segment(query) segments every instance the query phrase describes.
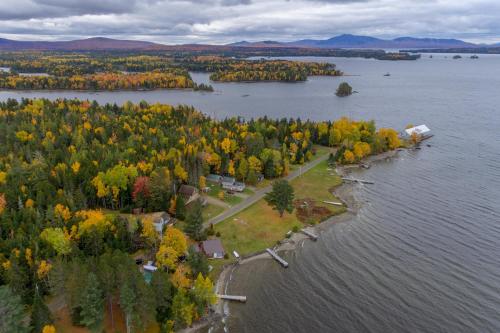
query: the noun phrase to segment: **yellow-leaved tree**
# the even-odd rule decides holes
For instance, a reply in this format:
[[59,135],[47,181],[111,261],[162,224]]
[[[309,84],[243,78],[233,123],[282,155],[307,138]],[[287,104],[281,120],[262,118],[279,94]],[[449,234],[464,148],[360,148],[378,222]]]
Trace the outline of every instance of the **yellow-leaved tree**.
[[179,254],[173,247],[165,245],[160,245],[158,252],[156,254],[156,262],[157,266],[171,270],[176,268],[177,263],[179,255]]

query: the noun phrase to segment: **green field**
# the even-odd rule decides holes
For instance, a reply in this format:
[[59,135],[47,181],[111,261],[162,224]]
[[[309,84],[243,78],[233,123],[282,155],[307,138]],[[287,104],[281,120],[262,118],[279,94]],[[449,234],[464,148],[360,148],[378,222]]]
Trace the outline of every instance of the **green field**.
[[224,208],[223,207],[211,204],[207,204],[203,209],[202,213],[203,215],[203,220],[206,221],[220,214],[224,211]]
[[[231,253],[234,249],[243,255],[253,253],[274,245],[278,241],[284,238],[287,232],[295,226],[301,227],[304,225],[298,219],[293,211],[292,215],[287,213],[280,219],[278,212],[271,209],[263,199],[232,217],[215,226],[216,231],[221,232],[221,239],[224,245],[226,252]],[[306,198],[313,199],[316,205],[326,207],[331,211],[331,215],[335,215],[345,211],[345,207],[334,206],[322,203],[321,200],[330,201],[339,201],[329,191],[334,187],[340,185],[342,180],[333,170],[329,170],[326,160],[315,167],[292,181],[291,183],[295,190],[295,198],[298,199]],[[314,223],[321,221],[307,221]]]

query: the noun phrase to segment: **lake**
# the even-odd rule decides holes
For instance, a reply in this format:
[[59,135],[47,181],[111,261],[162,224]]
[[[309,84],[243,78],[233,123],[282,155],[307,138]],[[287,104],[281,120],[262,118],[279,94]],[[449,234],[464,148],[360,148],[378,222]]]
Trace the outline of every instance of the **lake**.
[[[317,242],[306,241],[295,251],[282,254],[291,266],[285,270],[272,260],[259,260],[239,267],[234,274],[228,292],[248,296],[247,304],[230,304],[227,326],[230,332],[500,332],[500,127],[500,56],[480,55],[476,61],[468,58],[453,60],[452,55],[434,54],[432,60],[427,54],[417,61],[384,61],[348,58],[299,58],[305,60],[335,62],[349,77],[313,77],[302,83],[233,83],[213,84],[216,92],[167,91],[94,93],[74,92],[0,92],[0,99],[28,97],[74,97],[94,99],[100,102],[121,103],[128,100],[192,105],[216,118],[235,116],[301,117],[315,120],[334,119],[345,116],[357,119],[374,119],[378,125],[403,129],[408,123],[429,125],[435,136],[420,150],[401,152],[397,158],[375,164],[370,170],[356,171],[354,176],[374,181],[375,185],[356,185],[354,195],[361,204],[358,214],[349,222],[333,225],[323,232]],[[347,81],[357,93],[345,98],[335,97],[335,90],[341,81]],[[208,82],[208,74],[192,74],[197,82]]]

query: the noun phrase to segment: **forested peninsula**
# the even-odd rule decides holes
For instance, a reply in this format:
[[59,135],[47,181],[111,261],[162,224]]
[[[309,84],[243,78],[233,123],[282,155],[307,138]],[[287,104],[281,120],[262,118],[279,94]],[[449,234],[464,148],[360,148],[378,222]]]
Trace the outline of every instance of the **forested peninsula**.
[[[200,253],[197,243],[207,239],[216,242],[222,235],[203,225],[211,206],[202,206],[202,200],[193,199],[195,194],[204,199],[209,175],[225,175],[248,185],[285,176],[294,168],[314,159],[319,146],[336,147],[337,154],[331,157],[339,163],[352,163],[369,155],[395,149],[400,146],[397,132],[391,129],[377,129],[372,121],[355,121],[345,118],[335,121],[315,122],[292,119],[275,120],[264,118],[246,121],[239,118],[214,120],[190,107],[128,102],[121,106],[77,100],[22,99],[0,102],[0,258],[0,291],[13,314],[9,325],[19,326],[19,332],[27,332],[25,317],[37,333],[55,321],[48,307],[53,305],[50,300],[61,300],[69,313],[71,324],[98,331],[105,325],[126,325],[127,329],[157,327],[167,332],[190,325],[207,314],[215,296],[205,251]],[[124,321],[115,318],[116,310],[123,314]]]

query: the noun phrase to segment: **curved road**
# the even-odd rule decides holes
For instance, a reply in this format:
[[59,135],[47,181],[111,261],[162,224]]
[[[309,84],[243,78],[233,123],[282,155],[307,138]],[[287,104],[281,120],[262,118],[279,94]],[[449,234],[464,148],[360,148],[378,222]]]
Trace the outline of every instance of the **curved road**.
[[[215,224],[219,223],[236,214],[255,203],[264,197],[266,193],[270,192],[272,188],[272,184],[266,187],[256,191],[254,195],[250,196],[238,204],[232,207],[226,211],[212,218],[205,223],[205,228],[211,224]],[[304,165],[300,168],[292,172],[284,178],[289,181],[299,176],[303,173],[308,171],[323,161],[327,160],[329,155],[328,152],[322,156]]]

